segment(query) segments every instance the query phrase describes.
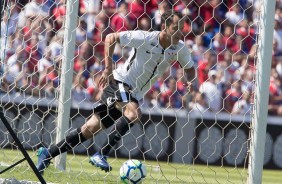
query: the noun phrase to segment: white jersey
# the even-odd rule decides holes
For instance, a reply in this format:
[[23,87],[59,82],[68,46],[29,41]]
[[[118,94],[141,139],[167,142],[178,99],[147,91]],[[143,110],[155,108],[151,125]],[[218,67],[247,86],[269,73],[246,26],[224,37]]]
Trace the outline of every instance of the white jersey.
[[113,71],[114,78],[119,81],[126,83],[132,88],[133,92],[132,96],[139,100],[143,98],[145,94],[149,91],[151,87],[159,77],[163,75],[163,74],[172,63],[177,60],[180,64],[183,69],[187,69],[193,67],[193,63],[191,59],[191,55],[189,49],[185,45],[183,41],[179,41],[178,45],[172,45],[168,48],[164,49],[159,43],[159,31],[148,32],[146,31],[125,31],[120,33],[120,45],[125,46],[132,47],[129,57],[124,64],[119,66],[118,68]]

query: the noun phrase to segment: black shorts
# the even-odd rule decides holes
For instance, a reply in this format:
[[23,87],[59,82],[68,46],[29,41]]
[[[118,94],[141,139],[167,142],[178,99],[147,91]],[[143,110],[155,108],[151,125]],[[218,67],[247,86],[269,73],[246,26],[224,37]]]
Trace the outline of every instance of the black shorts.
[[115,102],[134,102],[138,104],[138,100],[133,97],[132,98],[132,94],[130,86],[125,83],[123,83],[119,81],[113,80],[115,81],[111,81],[109,85],[103,90],[103,93],[101,97],[102,103],[103,103],[109,106]]
[[107,128],[114,124],[114,122],[122,116],[122,112],[119,110],[115,108],[114,103],[117,102],[126,102],[124,103],[130,102],[134,102],[138,104],[138,100],[133,97],[132,98],[131,88],[126,84],[119,81],[112,81],[103,91],[103,93],[101,97],[101,105],[102,103],[104,107],[108,107],[106,109],[102,108],[102,110],[98,109],[98,113],[101,119],[102,124]]

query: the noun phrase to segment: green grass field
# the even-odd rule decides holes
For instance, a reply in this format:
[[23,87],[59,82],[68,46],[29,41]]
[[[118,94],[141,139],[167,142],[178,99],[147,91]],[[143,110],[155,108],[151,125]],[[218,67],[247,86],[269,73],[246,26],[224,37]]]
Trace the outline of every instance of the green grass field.
[[[246,183],[247,175],[247,171],[243,168],[221,167],[197,165],[189,165],[166,163],[160,162],[146,161],[145,163],[147,170],[147,176],[143,183],[147,184],[164,183],[232,183],[236,184],[240,183]],[[67,155],[67,169],[63,172],[54,168],[52,163],[45,172],[44,177],[47,183],[78,184],[76,183],[84,184],[93,183],[97,184],[104,183],[121,183],[118,175],[120,166],[126,160],[122,159],[113,159],[109,158],[109,161],[113,168],[113,172],[107,173],[103,172],[89,164],[87,156],[81,156]],[[25,160],[20,164],[12,169],[0,175],[0,178],[15,178],[18,180],[22,180],[39,181]],[[20,151],[14,150],[0,149],[0,170],[5,169],[9,165],[13,164],[23,158],[23,157]],[[282,170],[278,171],[264,170],[263,175],[263,184],[270,184],[281,183],[282,175]],[[36,165],[37,161],[36,152],[28,152]]]

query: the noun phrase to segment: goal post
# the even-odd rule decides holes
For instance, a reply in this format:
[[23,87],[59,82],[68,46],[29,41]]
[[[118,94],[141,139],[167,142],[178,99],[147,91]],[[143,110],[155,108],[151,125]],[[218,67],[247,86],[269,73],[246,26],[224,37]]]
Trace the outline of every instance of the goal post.
[[[66,13],[64,29],[64,35],[63,46],[62,61],[61,66],[60,92],[58,104],[58,119],[56,132],[56,143],[57,143],[64,139],[68,131],[69,127],[70,117],[70,113],[72,101],[71,93],[72,91],[74,58],[75,58],[76,36],[76,32],[78,12],[78,8],[79,0],[69,0],[65,2],[67,6]],[[65,153],[55,158],[55,167],[65,171],[66,165],[66,153]]]
[[272,50],[273,40],[274,22],[275,8],[276,2],[274,1],[263,0],[259,10],[261,14],[258,24],[259,39],[258,40],[257,57],[256,68],[257,66],[256,76],[254,104],[252,124],[250,132],[250,143],[249,164],[248,168],[249,172],[249,176],[248,183],[253,184],[262,183],[262,173],[264,161],[265,146],[266,138],[266,129],[268,121],[268,111],[267,107],[269,102],[269,90],[265,89],[269,89],[271,69],[272,59]]

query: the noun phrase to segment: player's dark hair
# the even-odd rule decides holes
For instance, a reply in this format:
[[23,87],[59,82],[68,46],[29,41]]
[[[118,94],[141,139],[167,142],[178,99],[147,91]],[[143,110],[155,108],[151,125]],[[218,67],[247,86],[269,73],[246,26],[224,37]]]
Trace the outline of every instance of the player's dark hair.
[[170,25],[173,21],[173,17],[176,16],[180,18],[181,20],[182,18],[182,14],[179,12],[172,10],[167,10],[169,11],[165,11],[162,15],[161,20],[161,25],[164,24],[165,24],[166,27],[170,26]]

